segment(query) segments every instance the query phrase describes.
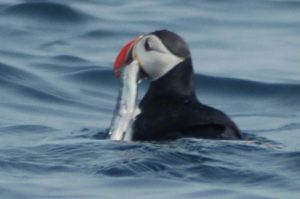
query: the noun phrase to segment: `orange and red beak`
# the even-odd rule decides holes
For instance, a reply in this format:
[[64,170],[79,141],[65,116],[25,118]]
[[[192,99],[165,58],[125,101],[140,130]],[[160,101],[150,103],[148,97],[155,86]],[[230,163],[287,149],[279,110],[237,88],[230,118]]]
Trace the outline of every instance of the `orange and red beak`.
[[132,50],[135,44],[139,41],[142,36],[140,36],[132,40],[125,45],[123,47],[120,51],[118,55],[115,60],[113,70],[115,74],[115,76],[119,78],[121,75],[121,70],[124,65],[129,63],[127,63],[130,58],[130,53]]

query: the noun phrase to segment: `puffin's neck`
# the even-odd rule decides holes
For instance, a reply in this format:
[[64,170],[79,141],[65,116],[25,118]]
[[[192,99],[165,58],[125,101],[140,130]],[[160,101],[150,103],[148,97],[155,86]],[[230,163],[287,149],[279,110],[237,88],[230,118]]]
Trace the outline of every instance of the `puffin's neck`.
[[166,74],[160,78],[152,82],[151,83],[149,88],[146,94],[142,100],[140,104],[141,107],[149,103],[156,101],[162,101],[166,100],[171,101],[176,101],[195,100],[196,98],[195,92],[194,73],[191,58],[187,58],[187,59],[177,65],[171,70]]

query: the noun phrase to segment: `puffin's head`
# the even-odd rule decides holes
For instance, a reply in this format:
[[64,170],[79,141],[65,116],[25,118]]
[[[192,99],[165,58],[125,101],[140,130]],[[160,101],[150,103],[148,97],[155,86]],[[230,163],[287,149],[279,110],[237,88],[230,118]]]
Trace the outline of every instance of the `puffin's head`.
[[119,54],[116,59],[114,66],[114,71],[117,77],[119,77],[121,69],[124,65],[128,64],[135,59],[138,61],[140,67],[142,72],[152,81],[156,80],[163,76],[171,70],[177,65],[181,62],[190,57],[190,52],[188,47],[184,40],[178,35],[172,32],[165,30],[161,30],[150,33],[146,35],[142,35],[136,38],[125,45],[121,50]]

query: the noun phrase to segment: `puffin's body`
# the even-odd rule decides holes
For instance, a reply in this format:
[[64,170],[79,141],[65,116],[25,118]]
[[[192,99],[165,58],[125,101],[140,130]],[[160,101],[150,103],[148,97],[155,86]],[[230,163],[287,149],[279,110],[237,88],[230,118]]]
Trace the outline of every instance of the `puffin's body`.
[[[139,105],[140,112],[133,121],[131,129],[132,136],[132,140],[141,141],[156,141],[171,140],[184,137],[190,137],[212,139],[241,139],[241,134],[234,122],[223,112],[214,108],[205,105],[199,102],[196,96],[195,89],[194,74],[190,52],[184,40],[176,34],[165,30],[161,30],[148,34],[145,39],[140,39],[131,50],[130,54],[135,54],[139,58],[141,70],[151,81],[149,88]],[[156,51],[160,53],[152,52],[150,50]]]

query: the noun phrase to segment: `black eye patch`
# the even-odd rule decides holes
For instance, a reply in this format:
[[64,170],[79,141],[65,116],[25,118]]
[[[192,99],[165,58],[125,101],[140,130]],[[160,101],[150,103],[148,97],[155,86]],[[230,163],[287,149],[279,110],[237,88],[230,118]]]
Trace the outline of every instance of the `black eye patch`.
[[149,39],[150,38],[146,39],[145,44],[144,42],[144,47],[146,51],[148,51],[152,50],[150,46],[150,45],[149,41],[150,43]]

